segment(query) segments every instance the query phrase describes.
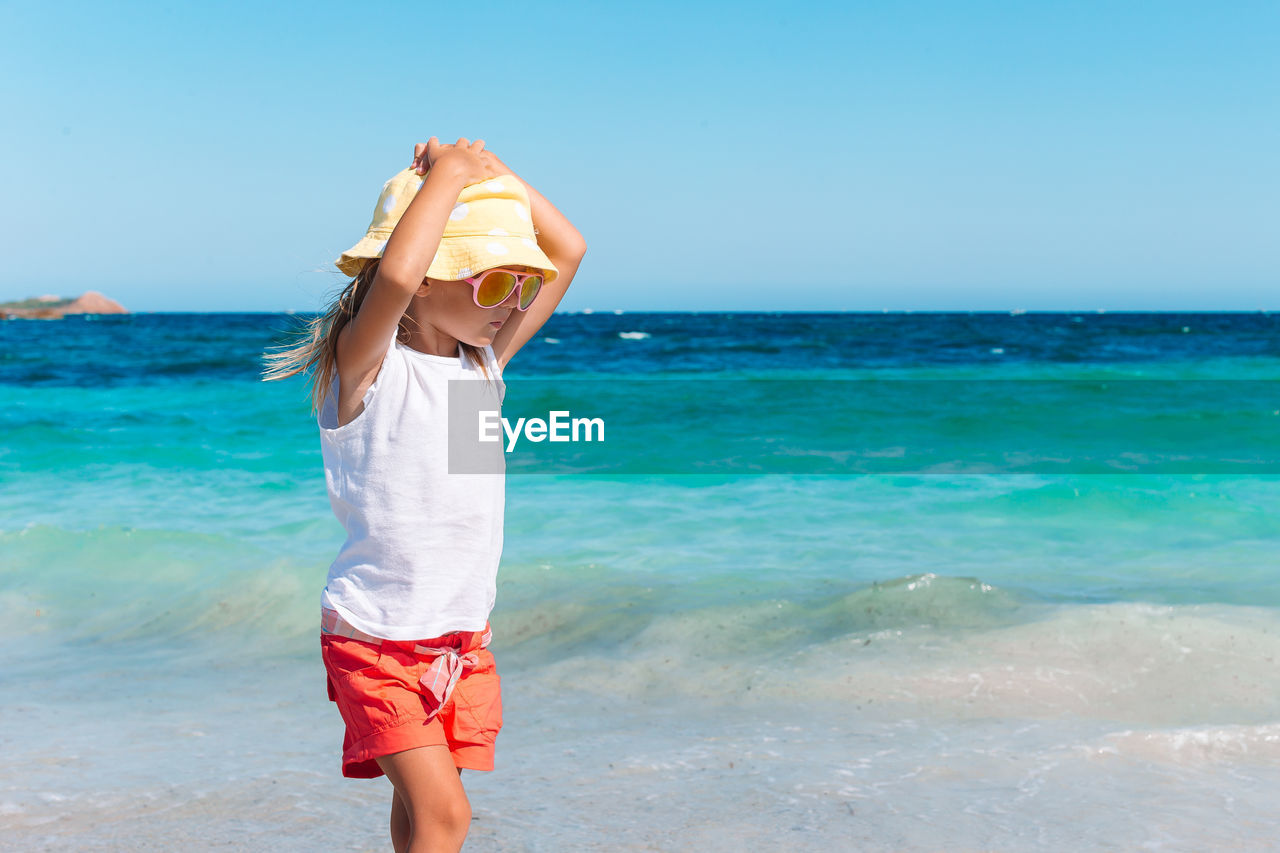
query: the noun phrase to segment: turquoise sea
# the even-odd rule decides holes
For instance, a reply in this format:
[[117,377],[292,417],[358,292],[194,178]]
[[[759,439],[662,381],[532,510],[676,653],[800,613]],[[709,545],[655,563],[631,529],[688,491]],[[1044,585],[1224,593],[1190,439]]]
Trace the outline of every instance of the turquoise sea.
[[[1280,832],[1280,440],[1280,316],[1268,313],[584,313],[556,315],[507,367],[503,415],[511,420],[562,410],[604,421],[604,443],[520,441],[508,456],[506,539],[492,624],[505,705],[495,772],[462,774],[475,815],[466,850],[1269,850]],[[0,846],[7,850],[388,850],[389,782],[341,778],[342,721],[327,696],[318,640],[320,589],[345,534],[329,508],[306,378],[261,382],[262,354],[283,344],[305,315],[139,313],[0,322]]]

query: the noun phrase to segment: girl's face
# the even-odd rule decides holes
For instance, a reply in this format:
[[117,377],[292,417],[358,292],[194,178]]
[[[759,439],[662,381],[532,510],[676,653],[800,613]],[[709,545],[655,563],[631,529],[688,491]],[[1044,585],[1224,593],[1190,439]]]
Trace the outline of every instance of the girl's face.
[[[472,285],[464,281],[453,281],[427,278],[418,291],[412,309],[420,322],[426,322],[439,331],[468,344],[479,347],[491,344],[498,331],[516,309],[519,296],[519,288],[514,289],[507,299],[492,308],[481,308],[474,302]],[[517,265],[496,268],[516,272],[538,271],[529,267]]]

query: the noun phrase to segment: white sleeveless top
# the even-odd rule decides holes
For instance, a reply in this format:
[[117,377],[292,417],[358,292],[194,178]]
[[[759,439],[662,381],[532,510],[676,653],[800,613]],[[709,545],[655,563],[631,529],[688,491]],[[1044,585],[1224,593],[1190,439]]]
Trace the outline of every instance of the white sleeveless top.
[[483,347],[491,381],[464,356],[446,357],[425,354],[396,341],[393,335],[376,380],[364,395],[364,408],[350,423],[336,426],[338,381],[336,374],[317,417],[330,505],[348,535],[330,569],[320,602],[361,631],[389,640],[431,639],[453,631],[483,631],[496,599],[496,576],[503,544],[505,489],[505,458],[500,440],[485,455],[484,473],[449,473],[448,410],[450,380],[477,380],[476,392],[487,401],[483,409],[499,411],[506,390],[492,346]]

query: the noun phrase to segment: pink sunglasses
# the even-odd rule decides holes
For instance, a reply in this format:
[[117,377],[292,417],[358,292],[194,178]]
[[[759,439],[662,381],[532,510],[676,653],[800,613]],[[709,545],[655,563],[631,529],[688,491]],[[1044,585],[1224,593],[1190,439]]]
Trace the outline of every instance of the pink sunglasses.
[[473,286],[473,300],[479,308],[492,308],[502,304],[518,286],[520,290],[517,307],[521,311],[526,311],[531,305],[538,294],[543,283],[543,274],[539,272],[529,273],[517,273],[500,269],[489,269],[476,276],[461,279]]

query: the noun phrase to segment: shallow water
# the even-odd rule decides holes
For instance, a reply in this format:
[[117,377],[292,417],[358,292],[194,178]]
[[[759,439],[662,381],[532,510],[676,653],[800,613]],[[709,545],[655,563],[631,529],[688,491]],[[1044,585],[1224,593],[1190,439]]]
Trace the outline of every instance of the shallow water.
[[[548,473],[509,476],[506,539],[491,646],[504,680],[504,721],[494,773],[464,772],[474,816],[467,849],[484,850],[1255,850],[1273,847],[1280,746],[1280,524],[1274,512],[1280,487],[1267,459],[1219,469],[1243,421],[1213,422],[1223,407],[1167,397],[1207,421],[1189,474],[995,469],[991,473],[681,474],[683,463],[702,456],[707,440],[673,427],[662,438],[673,471],[601,476]],[[303,382],[257,383],[257,358],[290,321],[283,315],[131,315],[123,319],[0,323],[0,817],[6,849],[387,849],[388,781],[340,777],[341,719],[327,698],[317,639],[319,593],[343,532],[330,512]],[[509,392],[591,365],[595,382],[635,375],[990,379],[1110,376],[1268,384],[1280,374],[1275,318],[1269,315],[914,315],[558,315],[508,368]],[[944,458],[981,434],[980,426],[939,445],[937,425],[901,416],[871,425]],[[794,439],[792,412],[759,407],[754,424],[725,424],[726,431]],[[1065,428],[1053,438],[1114,453],[1130,447],[1117,431],[1074,438]],[[676,384],[633,384],[668,396]]]

